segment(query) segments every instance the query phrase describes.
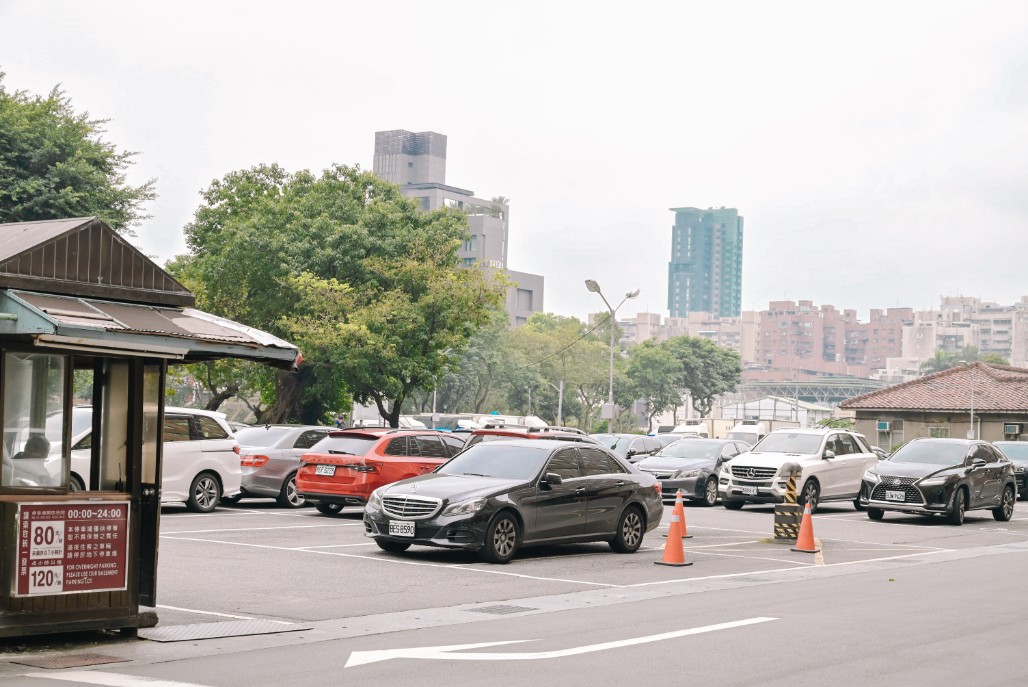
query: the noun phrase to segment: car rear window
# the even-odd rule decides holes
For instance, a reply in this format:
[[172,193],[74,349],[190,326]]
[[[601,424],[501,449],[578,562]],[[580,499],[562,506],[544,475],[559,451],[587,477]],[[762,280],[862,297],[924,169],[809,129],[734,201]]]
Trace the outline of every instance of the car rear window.
[[311,447],[310,451],[316,453],[332,453],[362,456],[367,454],[380,438],[375,436],[361,435],[337,436],[326,437]]
[[237,442],[242,446],[251,446],[266,447],[274,445],[292,430],[290,428],[278,427],[255,427],[238,431],[235,435]]

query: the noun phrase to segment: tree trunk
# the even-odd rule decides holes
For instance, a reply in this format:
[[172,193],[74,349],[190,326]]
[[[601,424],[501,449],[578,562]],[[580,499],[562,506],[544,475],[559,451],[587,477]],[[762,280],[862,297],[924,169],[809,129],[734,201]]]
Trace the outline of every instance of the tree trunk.
[[233,397],[238,393],[240,387],[238,383],[234,383],[219,391],[212,396],[205,406],[205,410],[217,411],[224,402]]
[[299,402],[303,391],[309,382],[311,375],[310,368],[302,367],[295,373],[282,371],[277,374],[276,383],[276,398],[273,404],[269,406],[259,419],[260,424],[275,424],[286,423],[299,415]]

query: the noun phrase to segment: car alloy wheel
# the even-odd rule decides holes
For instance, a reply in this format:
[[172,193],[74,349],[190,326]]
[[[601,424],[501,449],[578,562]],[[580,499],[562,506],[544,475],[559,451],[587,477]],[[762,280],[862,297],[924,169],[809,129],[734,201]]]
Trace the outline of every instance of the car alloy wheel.
[[706,483],[703,503],[707,506],[713,506],[716,504],[718,497],[718,486],[715,476],[710,476]]
[[518,525],[513,515],[508,512],[504,512],[497,515],[491,522],[486,531],[485,545],[480,552],[481,557],[488,562],[497,563],[508,563],[513,557],[519,544],[520,536]]
[[619,519],[615,537],[610,542],[611,549],[619,553],[633,553],[638,550],[641,545],[643,537],[643,521],[636,507],[629,507],[624,511]]
[[947,521],[952,525],[959,526],[963,524],[966,506],[966,498],[964,488],[958,487],[953,496],[953,504],[950,511],[947,516]]
[[993,515],[996,521],[1007,522],[1012,518],[1016,496],[1013,487],[1007,486],[1004,490],[1000,506],[993,510]]
[[814,480],[808,480],[804,485],[801,494],[801,505],[805,506],[809,503],[812,514],[816,513],[819,501],[819,486]]
[[294,471],[287,479],[284,483],[280,494],[277,500],[280,506],[291,508],[299,508],[306,505],[306,497],[297,493],[296,480],[296,474]]
[[218,480],[211,473],[201,473],[194,478],[190,490],[190,495],[187,501],[187,508],[193,512],[206,513],[213,511],[218,504],[221,496]]

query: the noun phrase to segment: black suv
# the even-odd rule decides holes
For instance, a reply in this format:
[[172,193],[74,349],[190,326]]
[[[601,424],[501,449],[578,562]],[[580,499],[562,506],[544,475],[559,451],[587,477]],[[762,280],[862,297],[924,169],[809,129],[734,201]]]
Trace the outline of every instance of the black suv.
[[928,515],[943,514],[951,525],[962,525],[966,510],[991,509],[995,520],[1006,522],[1011,519],[1017,494],[1013,464],[996,448],[984,441],[946,438],[922,438],[912,440],[864,474],[859,502],[867,509],[868,518],[881,521],[886,510]]

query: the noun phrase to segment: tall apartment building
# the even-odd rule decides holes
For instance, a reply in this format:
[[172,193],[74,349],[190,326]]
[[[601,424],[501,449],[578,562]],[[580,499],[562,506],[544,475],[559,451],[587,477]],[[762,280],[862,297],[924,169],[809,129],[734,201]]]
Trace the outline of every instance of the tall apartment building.
[[507,251],[509,229],[509,206],[504,203],[477,198],[472,191],[445,184],[447,136],[434,132],[411,132],[403,130],[376,131],[373,172],[386,180],[399,185],[402,194],[419,202],[422,209],[428,212],[448,206],[463,211],[468,217],[470,236],[460,248],[458,255],[465,266],[501,270],[513,284],[507,291],[506,306],[512,324],[516,326],[524,323],[533,312],[543,312],[544,276],[508,270]]
[[686,317],[689,312],[711,313],[718,317],[739,317],[741,310],[741,297],[743,234],[743,219],[734,208],[706,209],[684,207],[671,209],[675,214],[675,221],[672,231],[672,248],[668,271],[668,309],[672,318]]

